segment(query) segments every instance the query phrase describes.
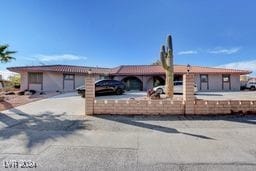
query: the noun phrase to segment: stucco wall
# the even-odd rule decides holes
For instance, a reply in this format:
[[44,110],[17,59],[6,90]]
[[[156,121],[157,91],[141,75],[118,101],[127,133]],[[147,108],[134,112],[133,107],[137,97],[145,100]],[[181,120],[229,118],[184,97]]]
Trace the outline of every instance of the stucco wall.
[[235,91],[239,91],[240,89],[240,75],[235,74],[231,74],[230,77],[231,89],[229,90],[229,88],[228,84],[224,86],[228,87],[228,89],[227,90],[223,90],[222,87],[222,74],[208,74],[209,89],[203,89],[206,87],[202,87],[207,85],[206,83],[201,85],[202,86],[201,89],[203,90],[200,90],[200,75],[199,74],[195,75],[195,81],[197,85],[199,91]]
[[27,89],[28,87],[28,73],[26,72],[20,72],[21,80],[21,85],[20,90],[23,91]]
[[[63,73],[53,72],[43,72],[43,91],[55,91],[60,90],[58,91],[63,91]],[[29,88],[34,90],[41,91],[41,85],[34,84],[30,84],[28,87],[28,73],[26,72],[22,72],[20,73],[21,77],[21,85],[20,89],[21,91],[25,90]],[[75,74],[75,88],[76,88],[85,84],[85,75],[79,74]],[[98,78],[99,80],[99,76],[95,76],[97,81]]]
[[209,83],[209,91],[222,91],[222,75],[220,74],[212,74],[210,75],[209,73],[208,77],[209,81],[208,79]]
[[[57,91],[55,90],[63,91],[63,73],[51,72],[44,72],[43,75],[43,91]],[[222,89],[222,74],[209,74],[208,76],[209,86],[209,90],[203,90],[206,91],[225,91],[223,90]],[[152,76],[135,76],[138,78],[143,82],[143,89],[144,91],[149,89],[153,87],[153,83]],[[234,74],[230,76],[231,86],[231,91],[239,91],[240,89],[240,76]],[[24,90],[28,88],[28,73],[26,72],[22,72],[20,73],[21,77],[21,90]],[[77,74],[75,76],[75,88],[84,85],[85,81],[85,75]],[[195,77],[195,81],[197,85],[199,92],[200,90],[200,75],[196,73]],[[121,80],[127,76],[115,76],[114,79],[117,80]],[[32,88],[30,85],[30,89],[40,87],[32,85]],[[97,80],[101,77],[97,76],[96,76],[95,80]]]
[[75,88],[79,87],[85,84],[85,75],[75,75]]
[[43,75],[43,91],[58,91],[56,90],[62,91],[63,89],[63,75],[62,73],[52,72],[44,72]]
[[29,89],[31,90],[42,91],[42,85],[40,84],[29,84]]
[[232,75],[231,76],[231,80],[230,78],[231,82],[231,90],[234,91],[239,91],[240,89],[240,75],[234,75],[236,74]]

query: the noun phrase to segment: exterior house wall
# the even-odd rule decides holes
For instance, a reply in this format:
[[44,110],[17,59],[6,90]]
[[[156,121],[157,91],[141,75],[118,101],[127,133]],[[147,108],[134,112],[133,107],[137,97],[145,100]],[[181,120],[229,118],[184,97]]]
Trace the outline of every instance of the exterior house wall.
[[29,88],[27,88],[31,90],[42,91],[42,85],[40,84],[29,84]]
[[147,77],[147,80],[146,78],[144,82],[143,80],[143,90],[145,91],[149,89],[152,89],[153,87],[153,77]]
[[209,89],[209,91],[222,91],[222,75],[220,74],[210,74],[209,76],[208,74]]
[[84,85],[85,83],[85,75],[75,75],[75,88],[77,88]]
[[63,90],[63,75],[62,73],[52,72],[44,72],[43,75],[43,91],[55,91],[59,90],[59,91]]
[[[43,91],[63,91],[63,73],[53,72],[44,72],[43,75]],[[208,78],[209,88],[208,90],[200,90],[200,74],[195,74],[195,82],[197,85],[198,91],[227,91],[222,89],[222,74],[208,74]],[[31,84],[28,87],[28,73],[26,72],[20,72],[21,78],[21,88],[19,89],[23,90],[28,89],[28,88],[36,90],[41,91],[41,85]],[[145,91],[149,89],[153,88],[153,76],[133,76],[136,77],[143,82],[143,90]],[[240,75],[238,74],[231,74],[230,77],[231,91],[239,91],[240,89]],[[83,74],[75,74],[75,88],[84,85],[85,81],[85,75]],[[127,76],[114,76],[113,79],[121,81],[122,80],[126,77],[129,77]],[[95,81],[103,78],[98,75],[95,77]],[[159,76],[164,79],[165,79],[164,76]]]
[[[208,78],[209,90],[203,88],[207,88],[202,86],[207,86],[205,82],[205,85],[201,84],[201,90],[200,89],[200,74],[196,74],[195,77],[195,82],[197,85],[198,91],[238,91],[240,90],[240,75],[235,74],[231,74],[230,76],[230,80],[231,88],[230,90],[223,90],[222,85],[222,74],[208,74]],[[226,86],[228,86],[227,84]]]
[[[63,73],[53,72],[43,72],[43,91],[63,91]],[[38,91],[42,91],[41,88],[41,84],[29,84],[29,87],[28,84],[28,72],[22,72],[20,73],[21,77],[21,85],[20,90],[22,91],[28,89],[28,88],[31,89]],[[79,74],[75,74],[75,88],[84,85],[85,81],[85,75]],[[98,80],[100,76],[96,76],[96,80]]]
[[236,75],[234,74],[230,76],[231,86],[231,90],[234,91],[239,91],[240,89],[240,75]]
[[198,91],[200,91],[200,75],[199,74],[195,74],[194,76],[194,80],[197,86]]
[[21,83],[20,90],[23,91],[27,89],[28,89],[28,73],[26,72],[20,72],[21,79]]

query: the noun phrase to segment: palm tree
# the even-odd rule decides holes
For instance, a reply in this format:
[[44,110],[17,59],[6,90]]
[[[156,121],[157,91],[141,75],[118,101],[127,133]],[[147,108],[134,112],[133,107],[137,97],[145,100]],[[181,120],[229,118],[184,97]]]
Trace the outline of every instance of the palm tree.
[[13,54],[17,52],[15,51],[11,51],[7,50],[9,46],[7,45],[0,45],[0,62],[2,63],[6,63],[10,61],[15,59],[15,58],[11,56]]

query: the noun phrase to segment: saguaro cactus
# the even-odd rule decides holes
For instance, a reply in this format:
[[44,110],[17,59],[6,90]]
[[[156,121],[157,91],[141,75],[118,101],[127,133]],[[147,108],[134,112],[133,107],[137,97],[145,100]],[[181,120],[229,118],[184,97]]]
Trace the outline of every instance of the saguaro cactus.
[[163,45],[160,52],[160,58],[162,66],[165,69],[166,73],[166,88],[165,93],[166,91],[166,97],[173,98],[173,52],[172,43],[172,39],[171,35],[168,35],[167,40],[167,46],[165,46]]

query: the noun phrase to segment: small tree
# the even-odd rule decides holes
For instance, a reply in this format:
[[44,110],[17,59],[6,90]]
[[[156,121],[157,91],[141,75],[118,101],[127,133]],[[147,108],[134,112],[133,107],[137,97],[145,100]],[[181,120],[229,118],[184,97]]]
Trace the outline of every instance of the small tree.
[[19,74],[14,74],[16,75],[9,76],[8,79],[10,82],[10,86],[15,88],[19,88],[20,86],[20,78],[21,78]]
[[150,65],[161,65],[161,61],[159,59],[157,60]]
[[8,48],[10,46],[6,45],[0,45],[0,61],[1,63],[5,63],[10,62],[10,61],[15,59],[16,58],[12,57],[12,54],[16,53],[16,51],[9,51]]
[[[10,62],[10,61],[15,59],[16,58],[12,57],[12,54],[16,53],[16,51],[9,51],[8,48],[10,46],[6,45],[0,45],[0,61],[1,63],[5,63]],[[0,101],[4,100],[4,97],[2,96],[0,96]]]

